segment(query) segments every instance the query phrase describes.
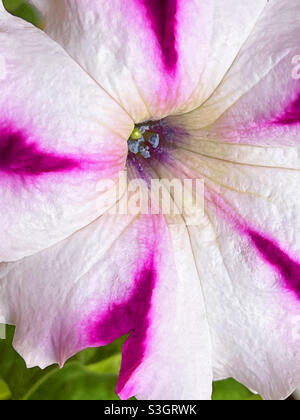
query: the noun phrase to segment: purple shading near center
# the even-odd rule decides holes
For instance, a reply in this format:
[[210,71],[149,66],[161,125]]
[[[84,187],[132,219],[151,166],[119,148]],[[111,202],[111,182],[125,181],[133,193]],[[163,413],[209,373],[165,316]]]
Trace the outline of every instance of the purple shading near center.
[[285,287],[289,290],[295,293],[300,300],[300,264],[292,259],[290,258],[288,254],[281,250],[277,244],[254,231],[251,230],[247,232],[255,246],[266,261],[268,263],[272,266],[281,274],[285,281]]
[[281,116],[276,120],[276,124],[283,125],[287,125],[300,124],[300,94],[299,94],[296,100],[289,105],[284,112],[282,116]]
[[22,132],[7,128],[0,128],[0,171],[11,174],[26,176],[36,176],[49,173],[62,172],[72,170],[78,167],[79,165],[75,160],[60,156],[53,153],[42,152],[35,143],[28,142]]
[[125,302],[113,304],[109,309],[106,315],[98,324],[95,331],[92,331],[92,338],[93,344],[100,340],[101,343],[108,344],[114,341],[120,337],[130,333],[130,335],[124,345],[122,355],[122,363],[116,391],[120,393],[133,373],[142,361],[144,356],[147,331],[149,324],[149,313],[151,306],[152,293],[156,283],[157,273],[154,267],[154,257],[150,256],[141,269],[136,274],[134,280],[134,288],[129,297]]
[[177,24],[176,17],[178,5],[178,0],[137,0],[140,4],[141,2],[147,11],[148,18],[150,19],[153,30],[161,48],[164,64],[168,71],[174,71],[178,60],[178,55],[176,47],[176,28]]

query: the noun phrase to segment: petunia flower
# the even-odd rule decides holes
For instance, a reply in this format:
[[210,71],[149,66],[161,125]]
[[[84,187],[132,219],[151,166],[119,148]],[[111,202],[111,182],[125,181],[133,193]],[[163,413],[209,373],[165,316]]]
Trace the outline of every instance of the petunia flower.
[[[300,39],[299,0],[55,0],[32,0],[42,13],[45,25],[44,32],[10,15],[0,6],[0,197],[0,317],[16,327],[14,345],[29,367],[64,363],[68,358],[85,348],[103,346],[127,334],[117,391],[124,400],[134,395],[142,399],[210,399],[213,380],[233,377],[267,399],[284,399],[300,384],[300,152]],[[163,214],[111,214],[104,205],[105,189],[98,188],[102,180],[111,180],[117,184],[119,175],[126,167],[130,178],[205,179],[205,212],[199,224],[187,224],[183,214],[175,225]]]

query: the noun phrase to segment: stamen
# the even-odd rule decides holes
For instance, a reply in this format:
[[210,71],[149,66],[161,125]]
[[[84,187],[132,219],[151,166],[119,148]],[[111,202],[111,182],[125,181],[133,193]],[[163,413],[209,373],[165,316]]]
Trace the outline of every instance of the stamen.
[[160,135],[154,131],[152,131],[156,126],[152,125],[145,124],[135,127],[128,141],[128,147],[129,151],[135,155],[139,155],[144,158],[147,159],[151,158],[151,152],[158,148],[160,143]]
[[137,140],[129,140],[128,143],[128,147],[129,151],[135,154],[139,154],[140,144],[144,142],[144,138],[143,137]]
[[150,129],[149,125],[143,125],[139,127],[140,132],[143,134],[145,134],[145,132],[150,130]]
[[141,155],[146,159],[149,159],[151,157],[150,150],[149,146],[143,147],[145,146],[141,146],[139,152],[140,150]]
[[156,149],[159,145],[160,139],[159,134],[155,133],[157,134],[152,135],[149,139],[148,141],[152,146],[152,147]]

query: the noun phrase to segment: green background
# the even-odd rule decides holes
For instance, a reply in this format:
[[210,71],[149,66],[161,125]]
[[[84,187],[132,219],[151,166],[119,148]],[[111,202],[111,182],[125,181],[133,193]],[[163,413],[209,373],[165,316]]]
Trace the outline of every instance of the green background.
[[[121,361],[121,348],[125,338],[121,339],[107,347],[96,349],[90,349],[83,351],[67,362],[64,368],[60,369],[56,366],[52,366],[43,371],[38,368],[27,369],[23,360],[12,348],[12,340],[14,332],[14,327],[6,327],[7,336],[6,340],[0,340],[0,400],[115,400],[119,398],[114,394]],[[230,380],[214,383],[213,400],[260,400],[260,397],[254,395],[244,387],[230,378]],[[41,26],[40,16],[32,7],[22,0],[3,0],[4,5],[10,12],[31,22],[37,26]]]

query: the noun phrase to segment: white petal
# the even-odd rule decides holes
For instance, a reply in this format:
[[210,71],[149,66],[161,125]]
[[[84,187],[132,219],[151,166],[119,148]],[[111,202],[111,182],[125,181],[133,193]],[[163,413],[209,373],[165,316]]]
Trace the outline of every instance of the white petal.
[[133,127],[133,122],[111,98],[55,43],[39,30],[1,10],[0,15],[0,56],[3,66],[0,70],[0,192],[1,196],[0,215],[0,261],[9,261],[18,259],[50,246],[96,219],[104,211],[101,207],[101,192],[97,190],[99,180],[116,177],[125,164],[127,152],[127,140]]
[[223,0],[207,0],[203,2],[196,0],[118,0],[78,1],[57,0],[32,0],[33,4],[42,7],[46,24],[45,29],[48,34],[62,45],[129,113],[136,122],[152,119],[159,119],[165,116],[189,111],[200,105],[213,91],[218,85],[255,25],[260,14],[266,5],[266,0],[258,0],[250,2],[246,0],[226,0],[226,7]]
[[210,358],[210,341],[201,289],[190,246],[190,241],[185,226],[176,226],[169,230],[162,216],[142,216],[138,217],[105,215],[68,239],[49,249],[16,263],[2,264],[0,268],[0,315],[8,322],[16,325],[15,348],[25,359],[28,367],[39,366],[43,368],[55,362],[62,364],[75,353],[87,347],[106,345],[124,334],[131,334],[124,346],[122,366],[117,391],[124,400],[134,395],[142,399],[210,399],[212,376]]

